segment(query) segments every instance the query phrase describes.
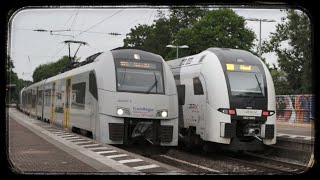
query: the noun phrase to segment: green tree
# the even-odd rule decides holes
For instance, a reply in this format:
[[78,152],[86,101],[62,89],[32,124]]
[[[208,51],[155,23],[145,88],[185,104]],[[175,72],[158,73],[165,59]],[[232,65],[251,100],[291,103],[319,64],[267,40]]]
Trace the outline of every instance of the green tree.
[[6,84],[14,84],[15,86],[13,89],[6,91],[6,102],[11,103],[17,102],[18,98],[19,98],[19,94],[22,88],[32,83],[30,82],[32,81],[26,81],[18,78],[18,76],[13,70],[14,66],[13,61],[10,56],[7,57],[6,66]]
[[158,19],[154,21],[154,24],[150,25],[143,25],[139,24],[130,30],[131,31],[124,40],[124,47],[132,47],[148,51],[159,54],[164,57],[170,55],[175,56],[175,50],[166,47],[166,45],[171,44],[175,44],[176,40],[176,35],[180,29],[185,28],[191,27],[193,23],[197,21],[208,11],[207,8],[198,7],[186,8],[181,8],[171,7],[169,11],[169,15],[167,18],[162,11],[158,11]]
[[40,80],[46,79],[53,76],[58,74],[66,67],[70,64],[70,61],[68,56],[64,56],[56,62],[52,62],[45,64],[39,65],[34,71],[32,76],[34,81],[35,82],[42,81]]
[[253,40],[255,39],[255,35],[253,31],[245,27],[245,19],[237,14],[232,10],[227,8],[224,8],[216,10],[212,10],[206,13],[204,17],[200,20],[194,23],[192,27],[183,29],[178,32],[177,37],[177,44],[185,44],[190,47],[181,52],[181,56],[192,55],[200,52],[210,47],[217,47],[230,48],[241,49],[249,51],[253,46]]
[[304,12],[297,10],[287,10],[287,20],[283,19],[281,23],[276,26],[276,32],[271,34],[270,41],[263,43],[263,52],[276,52],[279,68],[282,71],[287,75],[286,81],[288,81],[289,88],[291,91],[287,93],[291,93],[297,94],[304,93],[311,93],[311,74],[312,76],[311,67],[312,52],[311,39],[311,30],[310,21],[308,17]]
[[287,80],[287,78],[288,78],[286,73],[276,68],[272,68],[274,69],[270,69],[270,72],[273,79],[276,95],[283,95],[292,94],[293,92],[290,88],[289,84]]

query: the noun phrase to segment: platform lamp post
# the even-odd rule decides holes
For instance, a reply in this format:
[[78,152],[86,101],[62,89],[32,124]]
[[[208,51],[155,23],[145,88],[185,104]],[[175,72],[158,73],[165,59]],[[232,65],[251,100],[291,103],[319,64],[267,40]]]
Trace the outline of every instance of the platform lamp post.
[[248,18],[244,20],[253,21],[258,21],[260,22],[260,26],[259,30],[260,28],[259,33],[259,53],[260,59],[262,54],[261,47],[261,22],[276,22],[275,20],[269,19],[264,19],[252,18]]
[[181,48],[190,48],[186,45],[178,46],[172,45],[168,45],[165,47],[172,48],[176,48],[177,49],[176,54],[176,58],[178,58],[178,49]]

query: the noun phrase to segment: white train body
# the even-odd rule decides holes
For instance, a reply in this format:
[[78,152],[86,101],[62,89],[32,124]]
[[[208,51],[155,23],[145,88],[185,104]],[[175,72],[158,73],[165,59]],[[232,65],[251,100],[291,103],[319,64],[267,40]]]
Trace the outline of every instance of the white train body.
[[143,51],[131,49],[106,51],[97,56],[91,63],[75,68],[27,87],[22,90],[20,108],[25,112],[35,116],[43,120],[74,131],[76,130],[91,133],[93,138],[101,142],[109,144],[129,144],[136,138],[144,138],[154,144],[166,146],[176,146],[178,143],[178,101],[175,83],[171,72],[168,66],[164,61],[161,56]]
[[167,61],[173,73],[177,87],[179,103],[179,122],[180,134],[184,136],[189,136],[189,140],[196,136],[200,138],[204,141],[224,144],[228,144],[223,146],[233,148],[240,150],[255,150],[261,144],[260,139],[264,144],[269,145],[276,143],[276,117],[275,112],[276,108],[275,97],[275,92],[272,78],[267,68],[259,58],[246,51],[230,49],[210,48],[196,55],[180,58],[175,60]]

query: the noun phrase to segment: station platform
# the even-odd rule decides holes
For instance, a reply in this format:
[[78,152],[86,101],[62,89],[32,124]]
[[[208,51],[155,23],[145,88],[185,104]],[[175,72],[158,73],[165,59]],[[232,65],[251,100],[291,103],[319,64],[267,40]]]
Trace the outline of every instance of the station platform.
[[96,141],[57,127],[32,118],[24,114],[13,108],[10,108],[8,122],[8,138],[9,142],[8,153],[9,161],[12,171],[18,174],[106,174],[178,174],[186,171],[162,163],[121,149],[110,145],[100,143]]
[[315,133],[315,129],[313,124],[305,124],[293,123],[281,122],[277,122],[277,137],[284,137],[293,139],[310,140],[314,140]]

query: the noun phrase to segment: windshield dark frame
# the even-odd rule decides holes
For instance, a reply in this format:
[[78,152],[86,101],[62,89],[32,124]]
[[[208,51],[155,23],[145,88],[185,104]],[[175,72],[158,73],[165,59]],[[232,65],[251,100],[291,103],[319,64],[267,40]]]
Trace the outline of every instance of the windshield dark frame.
[[[227,74],[230,90],[230,94],[231,96],[250,97],[266,97],[266,84],[264,76],[265,75],[259,72],[255,72],[235,71],[227,71],[226,76]],[[248,87],[247,84],[248,80],[244,81],[240,81],[241,76],[243,77],[248,76],[246,77],[250,77],[250,83],[251,81],[258,86],[254,88],[256,89],[256,91],[251,91],[246,88],[243,88],[244,87]],[[241,86],[243,87],[238,89],[241,90],[243,90],[242,93],[240,91],[236,91],[233,89],[235,85],[232,81],[234,81],[231,79],[236,78],[234,77],[238,78],[236,81],[240,84],[244,83],[247,85]],[[260,88],[258,85],[258,80],[260,84]]]
[[[115,70],[116,82],[116,86],[117,92],[128,92],[133,93],[152,94],[165,94],[165,88],[163,71],[163,67],[162,63],[145,60],[126,59],[115,59]],[[148,93],[148,87],[146,90],[142,91],[129,90],[121,89],[118,88],[118,84],[120,79],[120,77],[118,77],[118,69],[125,69],[130,71],[131,70],[137,70],[143,72],[151,72],[151,74],[154,74],[154,72],[159,72],[160,74],[160,81],[162,82],[158,82],[158,84],[161,83],[162,85],[162,89],[161,87],[160,92],[152,92],[151,90],[158,86],[159,85],[155,85]],[[120,61],[125,61],[141,63],[150,63],[156,66],[155,67],[155,68],[148,69],[148,68],[127,67],[124,67],[120,66]],[[150,87],[153,85],[152,83],[148,86]]]

